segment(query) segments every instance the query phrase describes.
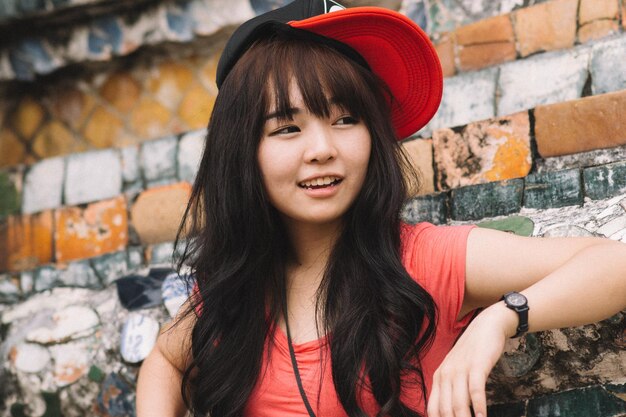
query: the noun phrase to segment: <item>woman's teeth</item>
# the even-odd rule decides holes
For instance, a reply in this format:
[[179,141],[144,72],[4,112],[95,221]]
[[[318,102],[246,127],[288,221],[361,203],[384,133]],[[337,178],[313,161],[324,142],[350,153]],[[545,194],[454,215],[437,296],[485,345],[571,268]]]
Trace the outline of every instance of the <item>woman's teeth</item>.
[[339,183],[341,179],[337,177],[325,176],[327,177],[322,177],[311,180],[301,182],[299,185],[300,187],[309,188],[320,188],[335,185]]

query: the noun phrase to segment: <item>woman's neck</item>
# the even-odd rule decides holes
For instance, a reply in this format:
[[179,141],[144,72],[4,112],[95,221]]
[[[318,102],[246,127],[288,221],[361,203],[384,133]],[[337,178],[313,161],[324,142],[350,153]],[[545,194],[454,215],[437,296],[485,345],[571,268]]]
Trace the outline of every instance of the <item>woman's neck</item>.
[[298,286],[302,284],[307,285],[313,284],[312,280],[319,282],[326,268],[327,263],[334,244],[341,230],[341,223],[317,224],[294,224],[287,221],[287,228],[290,238],[293,250],[293,257],[292,261],[288,267],[287,276],[289,284]]

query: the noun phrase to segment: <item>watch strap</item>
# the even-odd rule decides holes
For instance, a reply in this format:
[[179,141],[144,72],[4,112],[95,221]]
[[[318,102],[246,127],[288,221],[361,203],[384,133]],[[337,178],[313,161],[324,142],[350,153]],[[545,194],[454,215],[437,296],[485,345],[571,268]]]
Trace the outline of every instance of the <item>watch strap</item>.
[[501,300],[504,301],[506,306],[510,309],[516,312],[518,316],[518,325],[516,329],[516,333],[511,338],[517,338],[521,336],[528,331],[529,327],[528,320],[528,314],[529,308],[527,302],[520,306],[513,305],[508,302],[507,297],[512,294],[518,294],[525,298],[524,296],[516,292],[509,292],[502,296]]

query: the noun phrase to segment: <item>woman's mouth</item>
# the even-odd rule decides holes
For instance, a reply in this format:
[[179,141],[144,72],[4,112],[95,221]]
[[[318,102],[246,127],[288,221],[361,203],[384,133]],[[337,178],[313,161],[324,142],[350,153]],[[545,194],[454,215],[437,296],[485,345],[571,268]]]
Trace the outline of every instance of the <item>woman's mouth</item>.
[[342,181],[342,178],[337,177],[333,176],[327,176],[325,177],[321,177],[310,180],[300,182],[298,185],[299,187],[307,189],[317,189],[336,186]]

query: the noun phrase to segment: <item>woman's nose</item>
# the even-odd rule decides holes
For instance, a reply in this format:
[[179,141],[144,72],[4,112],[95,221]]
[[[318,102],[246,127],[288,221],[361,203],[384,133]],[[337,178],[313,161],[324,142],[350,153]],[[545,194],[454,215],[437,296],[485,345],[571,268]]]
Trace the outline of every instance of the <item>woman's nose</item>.
[[333,136],[329,129],[325,127],[320,127],[311,131],[311,135],[308,141],[307,148],[305,155],[305,159],[309,162],[324,163],[335,158],[337,155],[337,150],[334,145]]

